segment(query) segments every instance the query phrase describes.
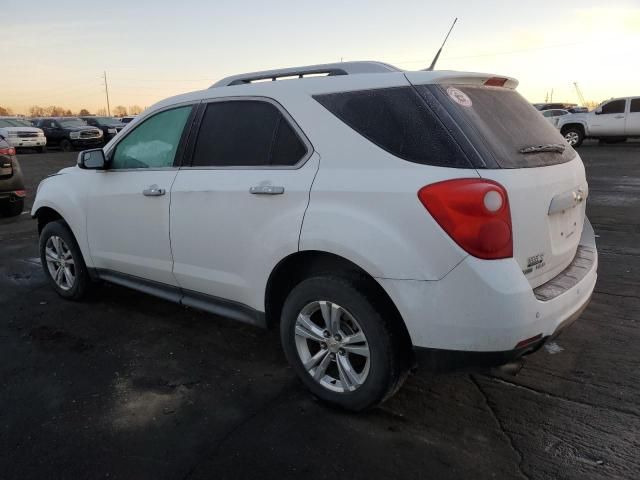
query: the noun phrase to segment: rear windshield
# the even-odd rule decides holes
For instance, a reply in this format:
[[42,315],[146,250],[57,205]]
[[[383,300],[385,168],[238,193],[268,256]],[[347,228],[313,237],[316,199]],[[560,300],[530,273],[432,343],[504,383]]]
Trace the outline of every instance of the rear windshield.
[[[521,168],[547,166],[568,162],[574,158],[576,153],[566,142],[558,130],[552,125],[529,103],[515,90],[497,87],[458,85],[421,85],[416,88],[422,95],[433,94],[437,97],[474,144],[481,143],[484,151],[490,154],[499,168]],[[529,147],[560,145],[564,147],[564,151],[537,151]],[[520,150],[529,148],[530,153],[521,153]]]
[[396,87],[390,88],[366,90],[317,95],[314,98],[347,125],[372,142],[395,156],[411,162],[429,165],[462,168],[472,168],[471,163],[437,116],[419,95],[413,87]]

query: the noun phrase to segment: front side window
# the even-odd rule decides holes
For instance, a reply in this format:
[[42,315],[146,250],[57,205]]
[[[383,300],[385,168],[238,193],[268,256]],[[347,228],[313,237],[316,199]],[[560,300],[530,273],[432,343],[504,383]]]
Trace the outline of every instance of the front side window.
[[615,100],[608,103],[602,106],[602,114],[617,114],[624,113],[626,101],[624,98],[620,100]]
[[193,106],[185,106],[161,112],[149,118],[139,125],[117,145],[110,163],[110,169],[164,168],[173,166],[177,149],[180,142],[183,131]]
[[241,167],[290,166],[297,164],[307,153],[307,148],[288,121],[276,106],[269,102],[254,100],[237,100],[208,103],[203,117],[194,150],[192,166]]
[[631,100],[630,111],[632,113],[640,113],[640,98],[636,98]]

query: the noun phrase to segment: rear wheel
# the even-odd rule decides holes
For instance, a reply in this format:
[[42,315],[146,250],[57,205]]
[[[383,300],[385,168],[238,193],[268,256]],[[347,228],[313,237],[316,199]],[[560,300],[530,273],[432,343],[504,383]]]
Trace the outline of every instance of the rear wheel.
[[584,134],[581,129],[576,128],[572,127],[565,130],[563,134],[565,139],[572,147],[577,148],[581,145],[584,139]]
[[37,147],[36,150],[39,153],[46,153],[47,149],[47,147],[45,146],[39,146],[41,147]]
[[84,296],[90,284],[90,278],[80,250],[70,229],[64,221],[58,220],[47,224],[43,229],[40,236],[40,256],[45,275],[49,280],[56,292],[65,299],[79,300]]
[[383,315],[384,310],[363,282],[358,279],[325,275],[306,279],[296,286],[289,295],[283,308],[281,324],[281,339],[286,357],[302,381],[312,393],[327,403],[353,411],[361,411],[381,403],[398,389],[406,377],[410,365],[406,353],[409,349],[402,345],[401,336],[390,320]]
[[60,149],[65,152],[69,152],[73,150],[73,146],[71,142],[67,139],[65,138],[60,141]]
[[24,209],[24,198],[15,198],[15,201],[7,201],[3,206],[2,213],[6,216],[12,217],[20,215]]

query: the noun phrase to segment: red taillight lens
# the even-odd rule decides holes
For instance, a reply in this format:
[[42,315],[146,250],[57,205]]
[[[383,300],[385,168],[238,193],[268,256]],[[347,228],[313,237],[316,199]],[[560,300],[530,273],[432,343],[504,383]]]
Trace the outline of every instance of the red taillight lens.
[[485,86],[494,86],[501,87],[505,85],[507,81],[507,78],[495,77],[494,77],[487,79],[484,83]]
[[14,147],[11,147],[7,148],[0,148],[0,155],[5,155],[12,156],[16,154],[16,151]]
[[419,199],[436,221],[457,244],[473,256],[483,259],[497,259],[513,257],[512,227],[507,192],[499,183],[483,179],[455,179],[426,186],[419,190],[418,195]]
[[26,190],[16,190],[15,192],[14,190],[14,195],[18,197],[22,198],[26,197]]

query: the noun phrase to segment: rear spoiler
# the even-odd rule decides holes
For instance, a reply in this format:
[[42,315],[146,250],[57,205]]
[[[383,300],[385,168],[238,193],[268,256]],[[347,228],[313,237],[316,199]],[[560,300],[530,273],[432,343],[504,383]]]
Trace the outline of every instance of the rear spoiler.
[[405,72],[406,78],[413,84],[431,84],[435,83],[440,84],[463,85],[488,86],[516,89],[519,83],[516,79],[507,76],[481,73],[471,73],[451,71],[436,71],[432,72]]

